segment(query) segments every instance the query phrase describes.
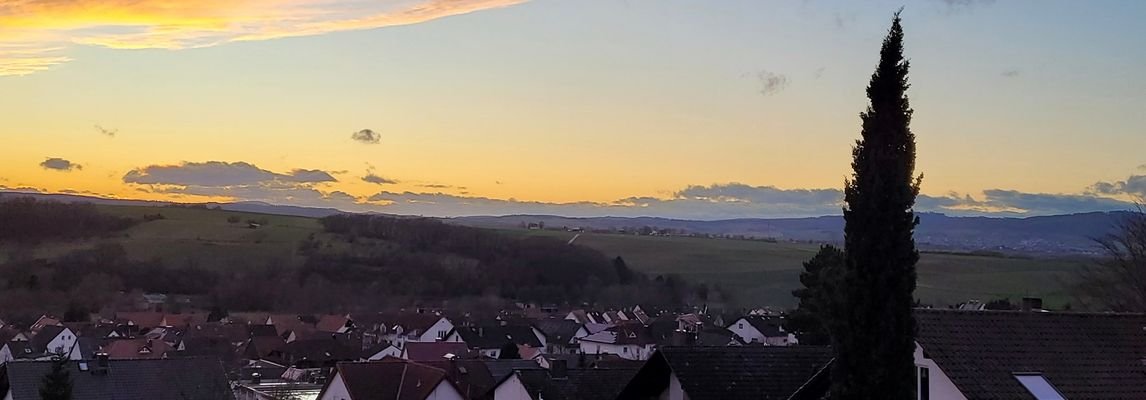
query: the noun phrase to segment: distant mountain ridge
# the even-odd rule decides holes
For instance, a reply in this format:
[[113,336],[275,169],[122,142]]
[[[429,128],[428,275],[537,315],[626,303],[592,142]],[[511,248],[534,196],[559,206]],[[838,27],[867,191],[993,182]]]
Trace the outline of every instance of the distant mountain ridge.
[[[914,237],[921,248],[933,250],[1010,252],[1034,254],[1089,254],[1098,250],[1093,239],[1107,234],[1130,212],[1091,212],[1075,214],[1019,218],[1007,217],[954,217],[932,213],[919,213],[921,222]],[[754,219],[750,218],[706,221],[651,217],[566,217],[551,215],[509,215],[505,216],[478,216],[442,218],[451,223],[469,226],[502,229],[519,227],[524,224],[541,223],[550,228],[575,227],[587,230],[614,230],[648,227],[705,235],[769,238],[785,241],[800,241],[839,243],[843,241],[843,216],[829,216],[798,218]],[[206,203],[226,210],[318,218],[341,213],[339,209],[280,205],[249,201],[229,203]],[[22,196],[68,202],[86,202],[105,205],[163,206],[178,203],[158,201],[114,199],[71,194],[53,194],[0,191],[0,198]]]
[[[921,248],[933,250],[1011,252],[1041,254],[1089,254],[1098,250],[1093,239],[1112,232],[1119,220],[1127,216],[1129,212],[1092,212],[1066,215],[1019,218],[955,217],[931,213],[919,213],[921,224],[916,228],[915,239]],[[540,223],[553,228],[568,227],[589,230],[613,230],[649,227],[674,230],[703,235],[743,236],[753,238],[773,238],[778,240],[841,243],[843,239],[843,216],[765,219],[738,219],[707,221],[698,221],[651,217],[616,217],[572,218],[548,215],[515,215],[495,217],[454,217],[451,222],[472,226],[494,228],[518,227],[523,224]]]
[[178,204],[204,204],[210,207],[217,206],[225,210],[232,211],[317,218],[343,213],[343,211],[332,208],[321,208],[271,204],[263,202],[253,201],[226,203],[209,202],[205,203],[180,203],[164,201],[137,200],[127,199],[114,199],[92,196],[69,194],[54,194],[7,191],[0,191],[0,200],[12,197],[31,197],[43,200],[51,200],[63,202],[83,202],[101,205],[132,206],[144,206],[159,207]]

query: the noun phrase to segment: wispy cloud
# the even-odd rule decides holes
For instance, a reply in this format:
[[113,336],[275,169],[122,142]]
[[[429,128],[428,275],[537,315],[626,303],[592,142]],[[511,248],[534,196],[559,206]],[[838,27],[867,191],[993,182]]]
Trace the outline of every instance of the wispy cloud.
[[379,176],[371,172],[361,179],[366,182],[380,185],[391,184],[396,184],[400,181]]
[[352,134],[351,139],[357,141],[361,143],[370,144],[379,144],[381,137],[381,135],[375,131],[370,129],[363,129]]
[[48,158],[39,164],[44,169],[66,172],[69,172],[75,170],[81,170],[83,166],[62,158]]
[[948,14],[955,14],[968,11],[974,8],[991,5],[991,4],[995,3],[995,0],[939,0],[945,8],[944,11]]
[[207,0],[185,1],[157,0],[6,0],[0,3],[0,75],[23,75],[41,71],[71,60],[65,53],[73,45],[88,45],[120,49],[182,49],[213,46],[230,42],[264,40],[287,37],[317,35],[332,32],[414,24],[450,16],[523,3],[528,0],[349,0],[336,2],[329,0]]
[[207,162],[186,162],[176,165],[153,165],[135,169],[125,174],[122,179],[125,183],[151,185],[193,186],[208,187],[225,187],[279,183],[288,184],[303,183],[308,184],[338,181],[329,173],[321,170],[295,169],[286,174],[272,172],[246,162],[231,162],[209,161]]
[[1006,70],[1001,73],[1002,76],[1006,78],[1015,78],[1020,76],[1021,73],[1022,72],[1016,69],[1009,69],[1011,70]]
[[101,134],[109,137],[113,137],[118,133],[118,129],[109,129],[104,127],[100,125],[94,125],[94,128]]
[[761,83],[760,93],[766,96],[775,94],[781,91],[787,87],[789,83],[789,78],[785,75],[762,70],[757,73],[757,78]]

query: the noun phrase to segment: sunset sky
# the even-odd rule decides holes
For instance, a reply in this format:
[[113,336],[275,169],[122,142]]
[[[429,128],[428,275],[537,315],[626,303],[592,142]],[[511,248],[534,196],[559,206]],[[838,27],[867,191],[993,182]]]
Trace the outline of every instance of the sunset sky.
[[[838,214],[868,82],[893,13],[905,1],[607,0],[0,0],[0,189],[176,201],[253,201],[365,211],[442,216],[523,213],[676,217],[702,219]],[[1146,192],[1146,44],[1146,1],[910,1],[903,12],[918,158],[923,187],[917,210],[958,215],[1026,216],[1128,208]]]

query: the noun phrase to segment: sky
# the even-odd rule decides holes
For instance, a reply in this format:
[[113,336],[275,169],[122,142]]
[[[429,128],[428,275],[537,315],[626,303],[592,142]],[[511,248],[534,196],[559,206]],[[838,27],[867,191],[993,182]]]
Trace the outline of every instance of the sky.
[[1146,194],[1146,61],[1146,1],[961,0],[877,1],[619,0],[0,0],[0,189],[186,202],[247,201],[430,216],[529,214],[645,216],[698,219],[840,215],[843,185],[850,172],[850,149],[859,135],[859,114],[866,106],[865,89],[893,14],[902,4],[919,171],[925,177],[916,210],[954,215],[1029,216],[1129,209]]

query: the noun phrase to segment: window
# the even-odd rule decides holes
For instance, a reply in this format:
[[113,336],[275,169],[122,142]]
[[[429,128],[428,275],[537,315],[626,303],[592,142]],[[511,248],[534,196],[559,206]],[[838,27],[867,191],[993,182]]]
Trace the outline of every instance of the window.
[[742,322],[740,323],[738,323],[738,329],[743,330],[744,328],[744,326]]
[[918,380],[917,390],[918,400],[930,400],[929,375],[929,369],[925,367],[919,367],[917,370]]
[[628,347],[623,347],[623,353],[626,353],[627,355],[628,351]]
[[1045,379],[1043,375],[1035,373],[1015,373],[1015,377],[1037,400],[1066,400],[1051,383]]

